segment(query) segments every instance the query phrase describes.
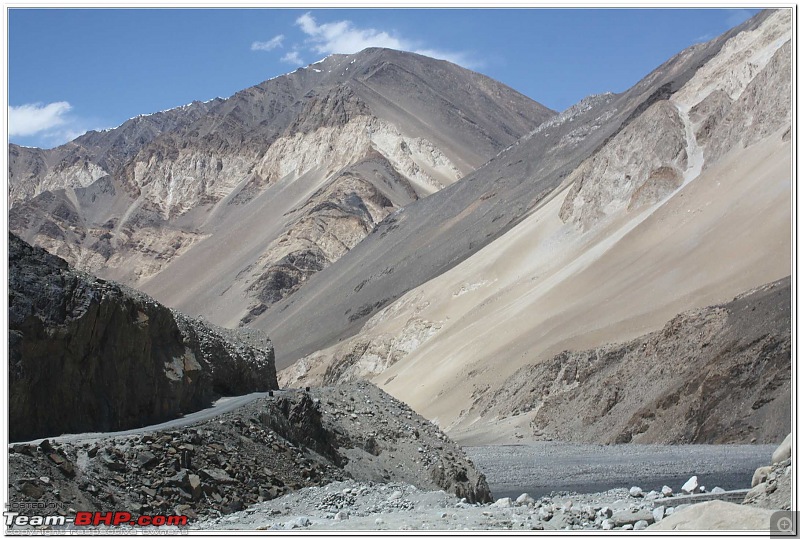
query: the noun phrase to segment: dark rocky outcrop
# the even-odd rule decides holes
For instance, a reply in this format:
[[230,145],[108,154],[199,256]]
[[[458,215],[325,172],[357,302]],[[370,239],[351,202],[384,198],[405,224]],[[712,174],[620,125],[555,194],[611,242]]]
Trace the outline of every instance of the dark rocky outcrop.
[[288,389],[249,403],[236,410],[182,428],[152,431],[128,436],[106,437],[99,435],[11,445],[9,459],[9,499],[15,503],[55,504],[63,514],[79,510],[120,511],[186,515],[191,523],[199,516],[228,514],[298,489],[351,478],[365,482],[403,481],[425,490],[443,489],[474,502],[492,501],[486,480],[458,446],[431,423],[373,385],[363,382],[306,391]]
[[224,330],[184,316],[127,287],[72,270],[65,261],[27,244],[12,234],[9,238],[9,433],[11,441],[73,432],[119,430],[162,421],[207,405],[217,395],[249,392],[277,388],[273,350],[270,342],[251,330],[246,335]]
[[509,378],[498,392],[483,397],[475,404],[485,414],[516,415],[535,411],[530,426],[541,436],[559,440],[594,443],[777,443],[791,427],[791,279],[787,277],[741,295],[728,303],[681,313],[666,324],[663,329],[628,342],[582,351],[565,351],[549,360],[522,368]]

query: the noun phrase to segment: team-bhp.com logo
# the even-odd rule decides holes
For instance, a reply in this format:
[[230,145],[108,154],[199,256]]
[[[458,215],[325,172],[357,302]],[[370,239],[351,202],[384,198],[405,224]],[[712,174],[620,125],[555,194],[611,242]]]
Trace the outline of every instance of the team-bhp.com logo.
[[3,513],[7,527],[20,526],[50,526],[54,527],[71,525],[76,527],[83,526],[98,526],[102,525],[111,526],[159,527],[163,526],[186,526],[188,522],[188,517],[179,515],[143,515],[135,516],[128,512],[101,512],[77,511],[74,516],[48,515],[23,515],[17,512],[7,511]]

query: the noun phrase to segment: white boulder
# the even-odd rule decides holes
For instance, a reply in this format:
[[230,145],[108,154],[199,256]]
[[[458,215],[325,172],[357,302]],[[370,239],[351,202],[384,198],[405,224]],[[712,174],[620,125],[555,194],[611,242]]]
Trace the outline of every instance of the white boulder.
[[751,481],[751,488],[755,487],[759,484],[767,480],[768,475],[771,471],[771,466],[762,466],[755,471]]
[[516,499],[516,503],[520,505],[527,505],[535,503],[535,500],[526,493],[523,493]]
[[772,464],[777,464],[791,457],[792,457],[792,435],[790,432],[777,449],[773,453],[771,460]]
[[491,507],[498,508],[510,508],[512,505],[511,499],[509,497],[505,497],[499,499],[492,504]]
[[697,476],[693,476],[682,486],[681,491],[686,494],[693,494],[699,491],[699,486],[700,488],[699,482]]

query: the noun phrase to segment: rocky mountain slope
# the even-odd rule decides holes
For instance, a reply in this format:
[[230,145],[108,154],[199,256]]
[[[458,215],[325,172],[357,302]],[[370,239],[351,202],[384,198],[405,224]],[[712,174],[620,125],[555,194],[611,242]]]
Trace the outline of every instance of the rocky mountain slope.
[[[778,130],[773,123],[761,121],[782,110],[780,137],[790,123],[785,111],[791,99],[788,60],[791,17],[783,13],[762,12],[750,21],[707,43],[699,44],[675,56],[626,92],[590,97],[545,123],[461,181],[388,217],[362,242],[330,268],[309,281],[301,293],[296,294],[260,317],[253,325],[267,329],[278,345],[277,363],[280,369],[297,359],[355,334],[372,316],[410,290],[450,270],[523,223],[538,220],[554,206],[567,223],[558,222],[564,246],[579,244],[582,252],[607,237],[626,233],[620,220],[643,219],[663,203],[666,194],[691,185],[701,170],[710,168],[713,158],[703,167],[702,148],[728,136],[725,129],[699,143],[696,134],[728,122],[704,117],[714,98],[705,99],[714,90],[731,93],[741,104],[712,114],[713,118],[732,113],[730,120],[756,125],[748,144]],[[786,275],[786,271],[730,290],[697,308]],[[618,218],[612,229],[592,226],[605,216]],[[516,248],[532,251],[542,244],[534,236]],[[773,98],[755,101],[751,96],[762,86]],[[477,274],[459,285],[470,286],[485,279]],[[659,322],[663,323],[688,306],[680,306]],[[505,264],[513,255],[496,253]],[[780,46],[787,46],[781,54],[771,56]],[[562,242],[561,236],[552,238],[553,245]],[[693,109],[696,121],[688,117]]]
[[9,499],[16,503],[27,502],[63,504],[63,512],[86,510],[105,511],[129,511],[135,514],[186,514],[194,523],[198,516],[216,516],[242,510],[257,502],[272,499],[301,488],[349,478],[361,481],[401,481],[425,490],[443,490],[471,502],[491,502],[491,495],[484,479],[457,445],[426,420],[372,385],[363,383],[303,392],[278,392],[237,410],[180,430],[154,431],[136,436],[89,438],[83,441],[46,440],[37,446],[25,444],[11,446],[9,458]]
[[20,440],[61,434],[66,432],[113,431],[157,422],[207,406],[216,397],[277,388],[273,349],[270,341],[255,331],[239,332],[215,327],[166,308],[145,295],[123,286],[72,270],[65,261],[9,234],[9,439]]
[[[268,311],[261,320],[280,345],[279,369],[299,356],[306,356],[280,375],[287,384],[369,378],[455,435],[486,419],[469,410],[482,395],[492,395],[519,369],[547,362],[565,350],[586,350],[631,340],[659,329],[681,312],[726,302],[741,293],[791,274],[791,12],[767,10],[723,36],[680,53],[624,94],[592,97],[546,123],[473,174],[384,221],[371,236],[281,305],[283,320]],[[513,434],[500,423],[501,434]]]
[[138,287],[169,305],[229,327],[250,322],[279,300],[295,292],[312,275],[335,261],[371,232],[379,221],[407,204],[441,189],[474,169],[555,113],[491,79],[448,63],[413,54],[369,48],[355,55],[337,55],[242,91],[225,100],[215,100],[136,119],[105,133],[90,133],[65,146],[47,152],[12,147],[11,157],[12,191],[11,229],[28,241],[44,247],[78,267]]
[[721,443],[740,442],[777,443],[791,427],[791,281],[788,277],[737,297],[729,303],[679,314],[660,330],[621,344],[611,344],[581,352],[566,351],[546,361],[523,367],[507,379],[497,391],[480,396],[473,407],[485,418],[507,418],[539,437],[579,442],[608,443]]
[[53,149],[46,150],[9,144],[9,201],[11,205],[25,201],[43,192],[67,188],[86,187],[103,176],[118,174],[123,164],[142,148],[160,135],[180,128],[196,120],[208,112],[220,100],[212,100],[208,102],[196,102],[170,110],[135,117],[117,128],[104,131],[91,131],[66,144]]

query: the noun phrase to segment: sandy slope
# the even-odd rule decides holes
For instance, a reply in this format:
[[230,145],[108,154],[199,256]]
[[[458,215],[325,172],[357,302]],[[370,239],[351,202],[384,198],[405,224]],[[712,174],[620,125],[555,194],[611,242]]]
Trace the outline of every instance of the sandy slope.
[[440,331],[374,380],[380,386],[446,428],[466,427],[478,417],[458,417],[479,393],[500,383],[521,365],[548,358],[565,349],[582,349],[610,342],[620,342],[657,329],[678,312],[727,300],[740,292],[791,273],[791,145],[776,135],[712,166],[656,207],[622,217],[583,235],[557,217],[567,191],[563,190],[549,199],[523,223],[452,270],[407,294],[370,324],[361,339],[398,332],[414,317],[442,324]]

